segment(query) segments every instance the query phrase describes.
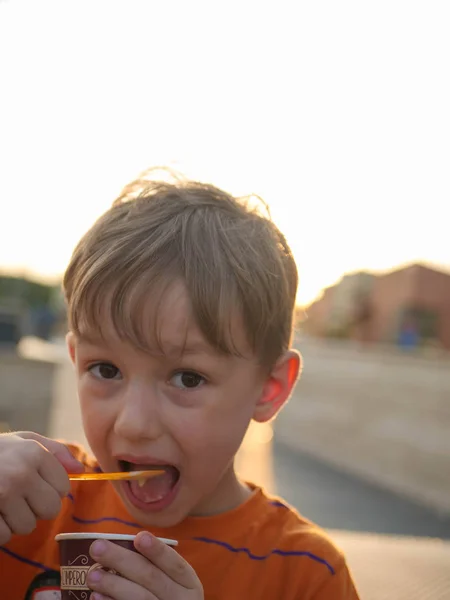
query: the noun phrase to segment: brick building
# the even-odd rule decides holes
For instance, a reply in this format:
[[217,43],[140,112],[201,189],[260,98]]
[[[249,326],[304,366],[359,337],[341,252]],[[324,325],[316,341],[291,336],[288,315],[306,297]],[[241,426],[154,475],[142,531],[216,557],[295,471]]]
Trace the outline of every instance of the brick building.
[[371,309],[367,328],[369,341],[396,343],[402,328],[406,322],[413,322],[422,341],[431,340],[436,341],[445,348],[450,350],[450,274],[418,263],[377,276],[360,273],[346,276],[336,285],[326,289],[322,297],[307,309],[308,320],[306,327],[311,333],[319,335],[328,335],[336,329],[336,314],[341,315],[341,331],[347,329],[348,335],[352,335],[351,320],[354,313],[356,295],[364,289],[367,291]]
[[450,349],[450,274],[418,264],[390,272],[375,278],[371,297],[373,312],[371,327],[371,337],[373,341],[396,341],[402,326],[407,319],[415,322],[421,339],[429,339],[438,341],[443,347]]

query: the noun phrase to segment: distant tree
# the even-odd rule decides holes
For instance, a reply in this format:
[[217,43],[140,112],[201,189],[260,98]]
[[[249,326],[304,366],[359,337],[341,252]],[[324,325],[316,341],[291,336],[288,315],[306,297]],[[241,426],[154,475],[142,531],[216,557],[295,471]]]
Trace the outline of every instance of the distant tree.
[[52,286],[19,277],[5,276],[0,276],[0,303],[12,305],[19,309],[29,310],[37,307],[50,305],[55,292],[55,286]]

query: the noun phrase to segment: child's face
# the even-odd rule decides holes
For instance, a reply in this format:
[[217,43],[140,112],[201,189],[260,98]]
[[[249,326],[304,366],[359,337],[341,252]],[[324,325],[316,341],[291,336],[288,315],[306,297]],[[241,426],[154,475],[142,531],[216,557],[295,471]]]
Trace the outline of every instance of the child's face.
[[92,449],[104,471],[135,470],[159,464],[166,465],[164,476],[150,481],[141,487],[136,483],[114,482],[115,487],[131,514],[142,524],[157,526],[170,526],[193,514],[210,514],[227,510],[242,501],[243,489],[234,476],[233,460],[256,408],[264,395],[268,379],[249,352],[242,328],[236,323],[233,341],[246,357],[219,355],[210,347],[189,315],[189,302],[181,285],[169,293],[157,319],[165,355],[147,354],[122,341],[111,331],[106,340],[88,341],[69,335],[70,351],[76,362],[79,395],[86,435]]

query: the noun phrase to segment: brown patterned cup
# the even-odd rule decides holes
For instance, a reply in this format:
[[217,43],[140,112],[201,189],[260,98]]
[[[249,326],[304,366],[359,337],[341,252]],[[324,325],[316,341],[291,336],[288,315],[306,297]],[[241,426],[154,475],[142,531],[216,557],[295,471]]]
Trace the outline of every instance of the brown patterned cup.
[[[109,540],[129,550],[136,551],[134,547],[135,535],[91,533],[64,533],[56,536],[55,540],[59,543],[60,555],[61,593],[61,600],[88,600],[91,595],[91,591],[87,585],[87,578],[89,573],[94,570],[103,568],[100,564],[95,562],[91,557],[89,553],[90,547],[95,540],[100,539],[104,539]],[[168,545],[177,546],[177,541],[163,538],[158,538]]]

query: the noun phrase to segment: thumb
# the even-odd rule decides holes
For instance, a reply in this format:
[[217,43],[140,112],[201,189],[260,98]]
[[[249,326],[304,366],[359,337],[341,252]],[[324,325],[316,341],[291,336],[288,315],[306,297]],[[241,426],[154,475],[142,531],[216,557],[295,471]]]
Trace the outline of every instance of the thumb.
[[61,442],[54,440],[33,432],[17,432],[16,435],[25,439],[31,439],[38,442],[58,460],[68,473],[81,473],[85,471],[85,466],[79,460],[74,457],[68,447]]

